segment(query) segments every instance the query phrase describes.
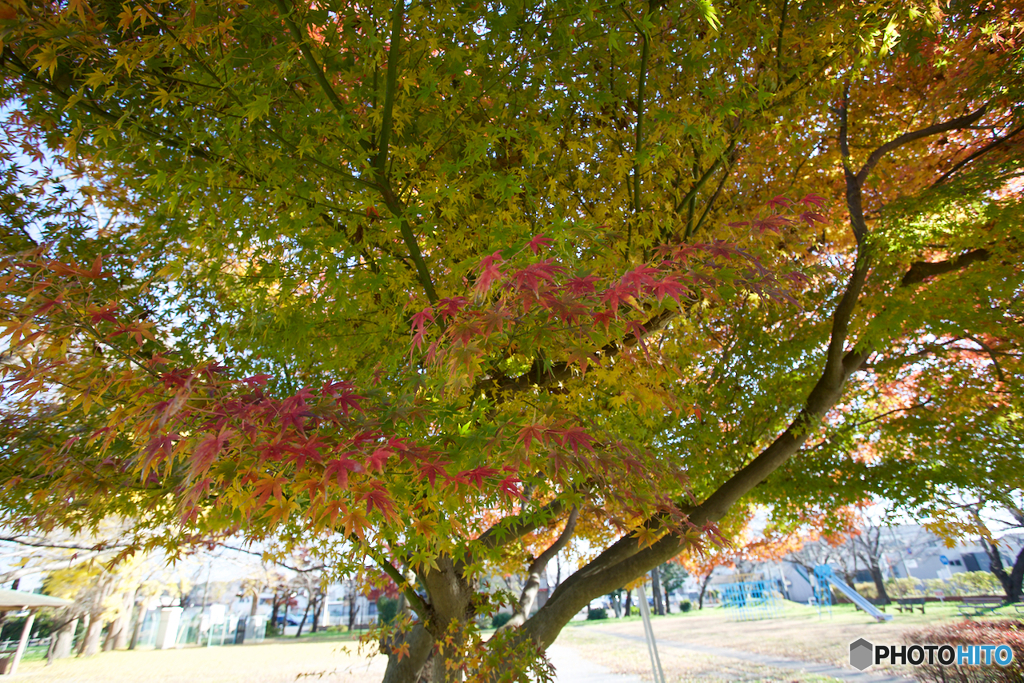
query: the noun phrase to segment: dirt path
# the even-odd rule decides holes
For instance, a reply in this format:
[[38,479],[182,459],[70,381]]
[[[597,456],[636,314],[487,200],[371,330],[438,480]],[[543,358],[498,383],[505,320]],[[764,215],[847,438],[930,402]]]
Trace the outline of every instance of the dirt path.
[[[912,680],[901,676],[880,675],[846,669],[816,662],[810,662],[753,653],[728,648],[705,645],[697,645],[659,638],[657,642],[659,649],[672,648],[723,658],[734,659],[778,669],[824,676],[851,683],[907,683]],[[644,637],[595,629],[591,630],[609,636],[644,643]]]

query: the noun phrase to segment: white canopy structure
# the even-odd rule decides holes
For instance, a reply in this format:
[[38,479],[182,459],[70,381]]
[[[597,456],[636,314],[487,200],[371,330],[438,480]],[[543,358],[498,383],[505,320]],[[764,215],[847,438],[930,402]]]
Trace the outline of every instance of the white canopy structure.
[[19,591],[0,589],[0,612],[12,611],[29,610],[30,614],[25,622],[16,652],[6,668],[6,673],[11,676],[16,672],[28,642],[35,616],[35,610],[44,607],[63,607],[72,605],[73,601],[44,595]]

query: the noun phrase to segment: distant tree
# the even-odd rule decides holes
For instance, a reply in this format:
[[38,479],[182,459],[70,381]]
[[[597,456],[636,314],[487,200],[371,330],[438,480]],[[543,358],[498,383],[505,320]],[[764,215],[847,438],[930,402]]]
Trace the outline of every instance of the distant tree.
[[669,598],[670,594],[683,587],[689,575],[685,568],[677,562],[667,562],[659,567],[662,588],[664,592],[665,606],[666,612],[671,612]]

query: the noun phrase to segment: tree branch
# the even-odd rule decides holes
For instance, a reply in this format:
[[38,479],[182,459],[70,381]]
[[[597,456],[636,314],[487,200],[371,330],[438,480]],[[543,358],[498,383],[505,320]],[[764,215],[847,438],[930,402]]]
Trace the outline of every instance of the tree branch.
[[528,513],[522,513],[511,519],[504,519],[488,529],[476,540],[475,544],[489,550],[502,546],[527,534],[546,524],[548,520],[552,519],[560,515],[565,510],[567,503],[562,499],[555,499],[538,510]]
[[535,602],[540,583],[540,576],[552,558],[566,546],[574,533],[579,513],[578,508],[574,506],[571,510],[563,530],[555,542],[544,551],[530,565],[527,572],[527,580],[521,593],[519,603],[515,612],[512,617],[503,627],[508,629],[520,627],[529,616]]
[[404,16],[404,0],[396,0],[392,16],[391,35],[385,84],[385,97],[382,115],[382,125],[378,147],[378,153],[375,162],[376,171],[379,177],[385,176],[389,143],[393,122],[393,108],[397,84],[398,65],[401,53],[399,47]]
[[939,276],[962,269],[976,262],[986,261],[992,256],[987,248],[980,248],[969,251],[947,260],[935,262],[920,261],[912,264],[910,268],[904,275],[900,283],[903,287],[924,282],[928,278]]
[[[690,525],[701,527],[719,521],[738,500],[780,467],[799,450],[816,424],[839,399],[846,379],[861,366],[870,354],[871,350],[844,350],[852,315],[867,278],[870,263],[866,256],[859,258],[845,290],[834,311],[829,345],[823,370],[800,412],[783,433],[756,457],[735,473],[700,504],[686,511]],[[668,533],[648,548],[639,549],[635,537],[625,536],[562,584],[539,611],[522,626],[522,633],[544,648],[551,643],[565,623],[595,596],[612,591],[677,555],[686,542],[674,533]],[[658,525],[657,517],[648,520],[647,525]],[[847,181],[855,182],[851,175]]]
[[305,37],[298,26],[291,17],[295,8],[289,7],[285,0],[275,0],[282,18],[291,32],[306,63],[308,69],[328,99],[341,117],[345,118],[347,113],[343,104],[335,91],[324,75],[323,71],[306,43]]
[[884,144],[873,152],[857,174],[857,183],[862,185],[871,171],[886,154],[904,145],[917,140],[944,132],[968,127],[981,118],[987,110],[987,105],[984,105],[975,111],[957,118],[903,134]]
[[1018,134],[1024,129],[1024,125],[1021,125],[1003,137],[996,139],[959,162],[941,176],[933,185],[934,186],[942,184],[948,180],[951,176],[962,168],[1001,145],[1005,143]]
[[[543,360],[538,358],[533,363],[528,371],[521,375],[514,377],[504,375],[492,376],[479,381],[475,388],[475,393],[482,391],[496,392],[494,398],[498,403],[502,400],[500,394],[506,392],[516,392],[523,391],[535,386],[543,387],[555,382],[562,382],[571,379],[573,375],[573,366],[565,362],[554,362],[549,370],[544,370]],[[591,354],[594,359],[614,357],[624,349],[634,346],[640,341],[633,332],[623,337],[621,342],[608,344]],[[676,311],[666,310],[654,316],[642,324],[646,335],[662,330],[673,319],[680,314]]]

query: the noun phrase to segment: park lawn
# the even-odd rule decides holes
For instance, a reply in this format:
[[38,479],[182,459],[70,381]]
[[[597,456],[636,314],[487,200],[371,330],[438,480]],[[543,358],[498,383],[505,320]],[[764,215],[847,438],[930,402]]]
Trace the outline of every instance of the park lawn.
[[377,683],[382,679],[387,659],[382,656],[366,657],[358,652],[358,643],[340,638],[286,638],[266,641],[262,643],[208,648],[194,647],[172,650],[143,650],[106,652],[86,659],[72,658],[58,661],[48,668],[43,661],[26,661],[20,666],[19,677],[34,683],[237,683],[294,683],[298,680],[328,683]]
[[[747,652],[848,668],[849,643],[861,637],[875,643],[901,643],[904,632],[925,628],[932,624],[962,619],[955,604],[927,603],[925,615],[896,612],[894,605],[888,608],[893,620],[881,623],[848,605],[838,605],[820,615],[817,609],[789,603],[780,618],[741,622],[733,621],[730,610],[719,608],[653,618],[653,629],[658,640],[733,649]],[[650,678],[650,662],[644,642],[615,638],[615,634],[643,637],[643,626],[638,616],[628,619],[612,619],[575,623],[564,631],[557,642],[575,649],[585,658],[603,665],[617,673],[628,673]],[[742,680],[829,681],[835,679],[771,670],[765,666],[662,646],[659,653],[668,680]],[[875,667],[871,671],[910,676],[911,667]],[[994,613],[994,617],[1013,618],[1017,613],[1003,609]]]

